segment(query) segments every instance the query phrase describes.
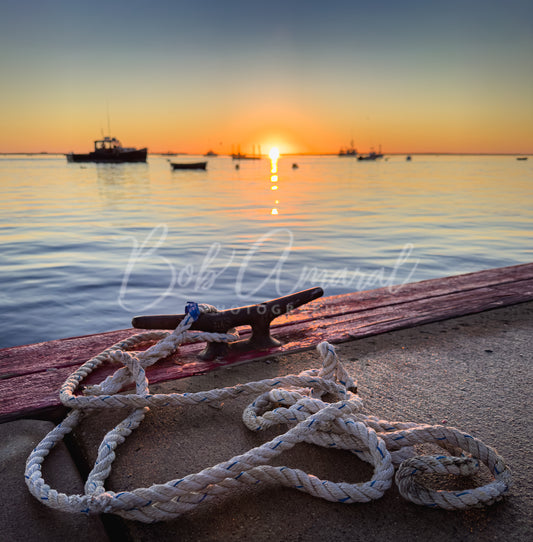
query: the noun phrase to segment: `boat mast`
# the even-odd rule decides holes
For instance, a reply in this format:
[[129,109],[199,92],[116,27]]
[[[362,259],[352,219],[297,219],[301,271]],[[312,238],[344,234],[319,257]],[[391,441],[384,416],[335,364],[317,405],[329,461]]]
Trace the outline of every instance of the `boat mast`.
[[107,100],[106,102],[106,106],[107,122],[108,133],[108,137],[111,137],[110,122],[109,108],[109,104]]

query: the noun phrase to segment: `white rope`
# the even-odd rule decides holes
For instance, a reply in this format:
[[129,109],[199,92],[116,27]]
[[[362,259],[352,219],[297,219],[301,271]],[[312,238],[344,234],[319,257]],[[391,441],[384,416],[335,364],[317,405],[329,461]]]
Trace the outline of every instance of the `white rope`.
[[[38,444],[27,460],[25,476],[30,492],[44,504],[62,511],[84,513],[115,513],[125,518],[148,522],[172,519],[236,487],[266,482],[294,488],[329,501],[345,503],[367,502],[381,497],[392,484],[395,464],[402,462],[396,474],[396,482],[403,497],[415,503],[437,508],[460,509],[491,504],[501,498],[511,487],[511,472],[497,452],[475,438],[454,428],[399,422],[388,422],[362,413],[362,400],[352,391],[356,386],[338,359],[333,346],[325,341],[316,347],[323,361],[323,367],[292,375],[194,393],[150,394],[144,368],[175,351],[180,343],[203,341],[232,341],[238,339],[237,333],[219,334],[187,331],[198,314],[212,309],[200,306],[199,311],[193,308],[173,333],[150,332],[137,335],[114,345],[84,364],[69,377],[60,390],[61,402],[74,410]],[[131,491],[117,492],[105,490],[104,483],[111,471],[116,449],[142,421],[150,406],[171,407],[217,402],[243,393],[260,394],[243,412],[243,421],[249,429],[257,431],[279,424],[289,425],[290,429],[272,440],[245,453],[186,477]],[[86,481],[84,494],[67,495],[49,487],[42,477],[41,465],[51,449],[82,420],[85,411],[134,407],[132,412],[105,436],[99,447],[96,462]],[[270,460],[301,441],[346,450],[375,467],[370,481],[352,484],[319,479],[298,469],[267,465]],[[479,467],[479,460],[494,474],[494,481],[481,487],[459,491],[431,490],[416,480],[419,473],[457,474],[469,475]],[[123,367],[98,385],[85,388],[84,396],[73,394],[83,379],[106,360],[123,363]],[[414,456],[413,445],[432,442],[447,450],[464,451],[472,456]],[[131,352],[134,347],[153,340],[160,341],[144,352]],[[135,393],[121,396],[118,392],[131,383],[135,384]],[[334,402],[324,401],[326,393]]]

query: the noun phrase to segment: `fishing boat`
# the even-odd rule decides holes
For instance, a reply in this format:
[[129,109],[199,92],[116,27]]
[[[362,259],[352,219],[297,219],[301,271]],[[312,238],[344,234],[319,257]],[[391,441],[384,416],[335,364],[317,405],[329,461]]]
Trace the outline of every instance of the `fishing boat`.
[[180,163],[170,162],[172,170],[206,170],[207,162],[203,161],[204,162],[186,162]]
[[358,156],[358,160],[361,161],[374,161],[378,159],[383,158],[383,154],[381,152],[381,148],[380,146],[379,152],[376,153],[372,148],[368,155],[362,155]]
[[378,159],[384,157],[382,156],[384,155],[373,152],[371,152],[367,155],[362,155],[358,156],[358,160],[361,161],[374,161]]
[[338,154],[339,157],[356,157],[357,155],[357,150],[354,148],[353,139],[350,144],[350,147],[345,148],[347,149],[341,148]]
[[130,147],[123,147],[118,139],[106,136],[103,139],[94,141],[94,151],[84,154],[80,154],[70,153],[66,155],[68,162],[87,162],[110,163],[146,162],[147,156],[147,148],[138,149]]

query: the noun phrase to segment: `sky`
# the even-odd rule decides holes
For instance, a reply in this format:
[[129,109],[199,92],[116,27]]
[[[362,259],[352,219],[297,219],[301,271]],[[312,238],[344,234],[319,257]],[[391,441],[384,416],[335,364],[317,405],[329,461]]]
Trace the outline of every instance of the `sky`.
[[102,134],[118,137],[125,146],[147,146],[150,152],[251,152],[257,144],[265,154],[274,145],[283,153],[334,153],[353,142],[360,153],[382,145],[383,152],[533,153],[533,0],[362,1],[223,0],[90,0],[0,0],[0,152],[87,152]]

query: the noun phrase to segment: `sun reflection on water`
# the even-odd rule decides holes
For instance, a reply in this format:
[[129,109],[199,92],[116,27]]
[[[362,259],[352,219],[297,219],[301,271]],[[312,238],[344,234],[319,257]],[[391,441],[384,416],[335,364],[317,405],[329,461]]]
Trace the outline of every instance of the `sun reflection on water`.
[[[278,183],[278,177],[277,173],[278,171],[277,164],[280,154],[278,147],[272,147],[269,152],[269,156],[271,161],[271,175],[270,179],[271,183]],[[271,215],[279,215],[278,208],[272,208]],[[271,184],[271,190],[278,190],[278,184]],[[275,205],[279,204],[279,200],[276,200]]]

